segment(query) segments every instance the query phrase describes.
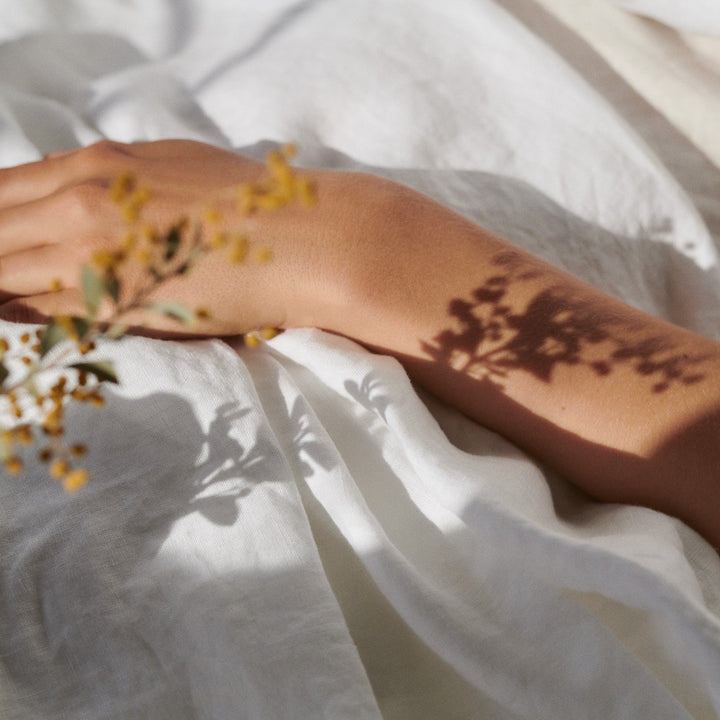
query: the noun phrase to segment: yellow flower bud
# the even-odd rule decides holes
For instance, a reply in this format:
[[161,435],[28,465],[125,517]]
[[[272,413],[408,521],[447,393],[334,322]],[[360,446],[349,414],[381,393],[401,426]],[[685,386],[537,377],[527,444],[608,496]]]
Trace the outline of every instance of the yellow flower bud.
[[105,406],[105,398],[97,392],[95,392],[90,395],[89,399],[92,405],[97,408],[101,408]]
[[32,443],[33,439],[32,428],[28,425],[23,425],[15,428],[13,434],[14,439],[18,442],[23,445],[28,445]]
[[12,475],[16,475],[23,471],[23,463],[21,459],[16,456],[13,456],[6,459],[4,463],[7,472]]
[[57,458],[50,464],[48,472],[52,478],[56,479],[60,479],[65,476],[69,469],[69,465],[67,461],[61,458]]
[[121,250],[125,253],[129,253],[133,251],[136,246],[137,242],[137,236],[132,232],[127,232],[125,233],[121,242]]
[[256,260],[259,264],[264,265],[270,263],[273,259],[274,255],[273,252],[270,248],[264,247],[258,249],[255,254]]
[[75,492],[87,484],[88,480],[88,474],[87,470],[80,468],[72,470],[66,474],[62,481],[64,489],[68,492]]
[[267,158],[267,165],[274,179],[281,185],[290,184],[293,176],[291,168],[287,165],[285,157],[278,153],[270,153]]
[[125,201],[121,209],[121,213],[125,221],[130,224],[137,221],[143,208],[150,198],[150,191],[146,188],[142,187],[136,189]]
[[243,234],[238,234],[233,237],[230,245],[229,260],[232,264],[238,264],[243,262],[247,255],[248,249],[248,244],[247,239]]
[[124,172],[116,177],[110,189],[110,195],[111,199],[115,204],[119,204],[133,189],[135,182],[134,176],[129,172]]
[[245,215],[251,214],[255,208],[256,190],[252,184],[244,183],[238,187],[238,196],[237,207],[240,212]]
[[204,210],[202,216],[203,221],[208,224],[216,224],[220,222],[222,218],[220,213],[217,209],[213,207],[209,207]]
[[75,444],[70,447],[70,452],[73,458],[77,458],[84,457],[87,453],[87,447],[83,444]]
[[149,250],[145,248],[140,248],[135,254],[135,258],[138,263],[146,267],[150,266],[152,262],[152,256]]
[[42,425],[44,431],[50,435],[61,435],[63,431],[62,425],[63,419],[63,410],[62,405],[56,403],[52,410],[50,410],[44,419]]
[[115,253],[108,250],[101,249],[94,252],[92,258],[93,263],[99,268],[103,270],[107,270],[113,267],[116,261]]
[[75,340],[79,339],[78,338],[77,331],[73,322],[70,316],[64,315],[59,315],[54,318],[56,323],[61,327],[67,336]]
[[131,202],[136,205],[139,209],[147,203],[150,198],[150,191],[144,187],[140,187],[132,194],[131,198]]
[[277,210],[283,206],[283,199],[281,196],[273,194],[265,194],[255,197],[255,205],[262,210],[271,211]]
[[121,210],[121,214],[123,219],[126,223],[131,224],[136,222],[139,216],[140,210],[140,206],[133,202],[129,202],[123,206]]
[[153,226],[147,223],[146,223],[141,226],[140,233],[142,238],[146,243],[151,244],[157,244],[160,239]]
[[227,234],[220,231],[212,233],[209,242],[210,248],[214,250],[220,249],[224,247],[227,243]]
[[295,182],[295,193],[301,205],[305,208],[310,208],[314,206],[317,200],[315,188],[311,182],[306,178],[298,178]]

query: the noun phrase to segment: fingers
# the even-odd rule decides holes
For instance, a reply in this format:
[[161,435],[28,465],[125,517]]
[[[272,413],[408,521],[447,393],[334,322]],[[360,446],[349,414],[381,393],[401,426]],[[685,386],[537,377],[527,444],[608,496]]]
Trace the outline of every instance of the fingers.
[[[78,289],[68,289],[57,292],[41,294],[30,297],[13,299],[0,305],[0,321],[27,324],[46,324],[51,318],[66,315],[85,318],[87,311],[82,294]],[[123,316],[122,323],[128,325],[133,333],[151,337],[171,339],[182,339],[224,335],[230,334],[219,330],[211,323],[200,323],[192,325],[184,325],[160,314],[137,311]],[[111,318],[105,316],[105,321],[112,322]]]
[[48,195],[56,191],[59,187],[62,162],[59,158],[55,160],[45,159],[16,167],[0,169],[0,208],[7,208],[26,203]]
[[[97,261],[96,250],[114,250],[123,245],[132,248],[134,239],[141,244],[148,227],[160,231],[183,218],[199,221],[206,207],[219,208],[223,224],[232,227],[237,223],[250,231],[257,228],[235,209],[235,184],[254,181],[262,175],[263,164],[205,144],[186,140],[168,140],[128,145],[104,141],[89,147],[52,155],[40,161],[15,168],[0,169],[0,303],[9,298],[0,311],[0,317],[37,323],[54,314],[84,313],[85,308],[80,287],[82,266]],[[244,286],[235,273],[228,273],[224,261],[203,276],[193,274],[189,285],[164,285],[162,296],[211,310],[211,317],[188,328],[154,313],[140,312],[129,323],[157,332],[188,335],[233,334],[258,325],[278,324],[272,318],[285,316],[281,302],[260,302],[259,296],[273,298],[275,293],[257,293]],[[141,221],[127,205],[118,206],[114,182],[125,171],[135,176],[138,195],[147,188],[152,202],[142,210]],[[133,264],[122,278],[123,297],[131,297],[142,267],[136,272]],[[71,290],[49,293],[55,279]],[[238,300],[239,291],[254,301],[251,309]]]
[[[37,246],[52,244],[58,240],[61,234],[67,227],[67,221],[61,220],[62,216],[58,214],[58,203],[45,198],[6,208],[0,209],[0,258]],[[0,286],[2,286],[2,278],[0,278]]]
[[[82,183],[60,191],[50,196],[8,208],[0,209],[0,289],[8,289],[8,284],[16,285],[18,272],[28,272],[28,280],[34,279],[37,273],[46,270],[67,268],[71,263],[87,262],[93,250],[108,244],[111,239],[119,236],[122,221],[116,209],[108,200],[106,183],[93,181]],[[43,250],[34,259],[30,253],[50,246],[57,246],[52,256],[46,255],[47,250]]]
[[[46,203],[39,200],[22,204],[0,209],[0,256],[17,252],[34,244],[44,244],[49,242],[48,236],[51,232],[51,226],[48,215],[44,210]],[[33,218],[34,222],[29,222],[29,218]]]
[[64,286],[70,287],[78,285],[78,261],[70,255],[70,251],[61,245],[54,244],[36,247],[29,251],[20,251],[0,257],[0,291],[13,295],[32,295],[48,291],[57,279]]
[[196,192],[209,191],[230,184],[254,180],[262,173],[262,163],[242,157],[234,153],[202,143],[188,140],[165,140],[127,144],[104,140],[90,146],[60,153],[53,153],[38,161],[15,167],[0,169],[0,210],[32,202],[52,195],[64,189],[90,181],[111,184],[123,171],[128,171],[154,186],[165,184],[187,190],[193,185]]
[[0,320],[12,322],[31,324],[44,324],[52,317],[60,315],[73,315],[82,316],[85,312],[85,305],[80,291],[75,288],[53,293],[47,293],[34,296],[30,298],[18,298],[0,305]]
[[65,187],[70,186],[91,178],[101,178],[110,181],[133,156],[129,146],[111,141],[101,141],[90,146],[69,151],[47,155],[41,160],[14,167],[0,169],[0,209],[27,203],[50,195]]

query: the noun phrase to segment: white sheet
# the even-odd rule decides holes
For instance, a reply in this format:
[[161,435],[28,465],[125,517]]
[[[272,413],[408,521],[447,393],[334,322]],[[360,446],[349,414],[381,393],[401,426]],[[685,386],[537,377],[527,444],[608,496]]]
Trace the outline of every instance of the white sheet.
[[[109,392],[108,409],[75,411],[71,430],[91,443],[91,485],[78,496],[66,496],[37,468],[0,482],[0,618],[0,717],[16,720],[55,718],[291,719],[556,718],[716,719],[720,714],[720,561],[707,544],[677,521],[646,509],[595,504],[511,445],[412,388],[398,363],[312,329],[286,333],[252,353],[217,341],[184,344],[135,339],[101,348],[121,369],[122,386]],[[440,4],[426,0],[338,0],[69,2],[0,0],[0,164],[9,165],[107,136],[126,141],[183,135],[259,155],[266,141],[297,141],[303,164],[367,168],[414,185],[523,245],[642,308],[720,338],[717,251],[706,218],[672,157],[688,142],[651,107],[634,104],[619,78],[583,49],[583,40],[535,3],[456,0]],[[702,165],[706,184],[718,181],[711,165]]]
[[688,0],[681,5],[668,0],[612,0],[615,4],[644,16],[655,19],[669,26],[696,33],[712,35],[720,35],[720,11],[713,0]]

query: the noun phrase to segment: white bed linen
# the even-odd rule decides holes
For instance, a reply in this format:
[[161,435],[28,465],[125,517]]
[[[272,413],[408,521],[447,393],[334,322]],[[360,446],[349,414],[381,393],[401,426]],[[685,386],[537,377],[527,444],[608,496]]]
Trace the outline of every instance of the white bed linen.
[[[300,329],[250,352],[216,341],[181,344],[130,338],[101,350],[119,366],[123,385],[109,391],[106,410],[76,409],[70,430],[90,442],[91,485],[68,497],[36,467],[0,483],[0,619],[0,717],[21,720],[60,718],[286,719],[593,718],[713,719],[720,716],[720,562],[708,545],[679,522],[648,509],[596,504],[502,439],[414,389],[397,363],[315,330]],[[719,338],[720,304],[716,244],[706,221],[718,205],[703,208],[662,150],[686,147],[687,141],[649,105],[639,111],[630,94],[608,92],[624,82],[590,53],[567,52],[584,41],[537,4],[483,0],[335,0],[70,2],[0,0],[0,164],[9,165],[105,137],[126,141],[182,136],[260,155],[267,141],[297,141],[303,164],[369,169],[414,185],[515,241],[643,309]],[[705,186],[720,185],[710,162],[703,166]]]
[[615,4],[644,16],[652,18],[669,26],[696,33],[712,35],[720,35],[720,13],[715,2],[711,0],[689,0],[681,4],[676,3],[671,0],[612,0]]

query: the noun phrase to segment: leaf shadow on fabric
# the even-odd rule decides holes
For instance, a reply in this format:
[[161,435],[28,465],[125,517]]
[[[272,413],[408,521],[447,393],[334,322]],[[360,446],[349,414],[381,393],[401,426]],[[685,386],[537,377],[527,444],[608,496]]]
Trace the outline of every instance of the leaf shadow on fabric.
[[309,479],[315,472],[315,465],[326,471],[331,470],[337,463],[337,456],[330,452],[327,445],[319,439],[314,428],[310,408],[302,397],[297,397],[293,402],[288,418],[291,442],[294,449],[293,454],[297,457],[298,467],[303,477]]
[[[268,352],[277,359],[266,371],[262,381],[262,400],[275,407],[284,407],[286,402],[279,389],[282,377],[289,374],[294,385],[303,393],[293,400],[286,415],[273,412],[273,428],[298,483],[303,503],[318,507],[333,486],[344,487],[349,497],[367,512],[374,527],[404,551],[414,564],[422,567],[433,541],[439,547],[441,534],[433,523],[424,514],[410,494],[397,469],[385,455],[386,445],[391,439],[384,413],[400,389],[384,387],[380,375],[372,372],[358,379],[347,379],[341,384],[350,397],[323,383],[306,367],[286,356],[275,354],[271,348]],[[248,363],[252,370],[258,359],[249,356]],[[356,397],[353,393],[359,389],[370,395]],[[419,544],[412,540],[418,536],[426,541]],[[406,380],[404,373],[398,368],[398,373]],[[406,390],[412,392],[409,381]]]
[[[271,451],[265,440],[241,441],[237,431],[250,410],[230,403],[220,406],[206,431],[198,422],[190,404],[179,396],[163,392],[132,400],[106,391],[106,407],[101,410],[75,406],[68,415],[67,431],[84,439],[91,448],[87,461],[91,480],[81,492],[69,496],[47,476],[46,468],[31,463],[22,477],[4,479],[0,489],[0,544],[5,551],[0,588],[0,615],[7,626],[0,639],[2,662],[0,709],[16,707],[14,693],[21,688],[39,715],[77,717],[100,696],[131,709],[147,701],[184,717],[179,709],[192,706],[178,674],[169,673],[137,630],[142,603],[132,583],[151,581],[140,568],[152,561],[178,521],[196,512],[218,526],[229,526],[239,520],[243,502],[261,482],[274,479],[263,474],[264,460]],[[133,697],[123,697],[122,684],[133,687]],[[132,665],[117,665],[121,657],[132,658]]]
[[386,416],[385,414],[390,403],[390,399],[382,391],[382,382],[376,373],[371,372],[363,377],[359,384],[357,381],[348,379],[344,383],[344,388],[349,395],[367,410],[374,412],[386,422]]

